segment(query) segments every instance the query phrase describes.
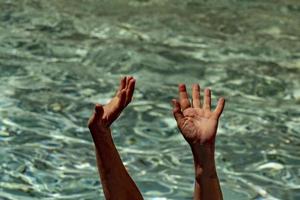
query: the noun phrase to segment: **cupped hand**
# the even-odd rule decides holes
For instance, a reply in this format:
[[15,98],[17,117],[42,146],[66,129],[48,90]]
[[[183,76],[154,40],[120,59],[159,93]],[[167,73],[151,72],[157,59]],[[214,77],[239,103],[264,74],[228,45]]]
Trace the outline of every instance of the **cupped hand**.
[[113,97],[109,103],[105,105],[97,104],[96,103],[95,110],[95,111],[90,118],[88,122],[88,126],[89,128],[92,132],[96,131],[97,132],[108,131],[110,130],[110,126],[119,116],[123,110],[131,101],[133,96],[135,85],[135,80],[132,76],[128,77],[124,76],[120,81],[120,84],[115,96]]
[[204,101],[203,105],[201,105],[200,94],[200,87],[198,84],[194,84],[192,88],[192,104],[190,101],[184,84],[179,84],[179,101],[175,99],[172,100],[173,104],[173,113],[176,120],[179,128],[183,136],[190,145],[199,144],[214,144],[216,134],[217,130],[219,117],[222,113],[225,103],[225,98],[220,98],[217,105],[216,109],[213,111],[211,111],[211,91],[205,88]]

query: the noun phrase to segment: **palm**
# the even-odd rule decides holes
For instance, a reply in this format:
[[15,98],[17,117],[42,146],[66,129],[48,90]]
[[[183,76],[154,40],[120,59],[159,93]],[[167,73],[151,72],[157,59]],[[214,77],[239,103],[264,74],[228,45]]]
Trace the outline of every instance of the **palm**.
[[107,123],[108,126],[119,116],[123,108],[121,110],[119,106],[121,99],[117,96],[115,96],[109,103],[103,106],[103,111],[104,109],[103,115],[101,120],[103,123]]
[[213,140],[215,136],[218,123],[217,119],[212,118],[212,112],[208,111],[208,112],[202,109],[198,108],[187,108],[183,113],[184,117],[183,121],[180,122],[180,128],[184,134],[184,136],[188,141],[193,143],[198,141],[202,143],[206,141],[211,141]]
[[208,90],[205,91],[204,104],[201,108],[200,103],[200,87],[195,85],[193,87],[193,105],[190,104],[185,87],[184,85],[181,85],[179,89],[180,103],[174,101],[174,115],[177,121],[178,126],[182,133],[184,137],[190,144],[197,143],[209,143],[214,142],[217,130],[218,122],[219,117],[224,107],[224,103],[223,99],[220,100],[217,107],[215,111],[211,111],[210,107],[211,102],[210,98],[210,91]]
[[97,104],[95,108],[95,112],[91,117],[89,120],[88,125],[90,129],[102,130],[109,129],[110,125],[118,118],[124,108],[129,104],[132,99],[133,93],[134,91],[135,81],[136,80],[131,77],[125,77],[121,80],[119,88],[116,94],[111,100],[109,103],[103,106],[99,104]]

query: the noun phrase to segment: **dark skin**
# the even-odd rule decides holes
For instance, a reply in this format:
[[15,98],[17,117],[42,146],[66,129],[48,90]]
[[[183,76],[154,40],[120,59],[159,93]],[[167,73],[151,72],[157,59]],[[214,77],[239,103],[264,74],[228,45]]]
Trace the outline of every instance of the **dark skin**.
[[[179,84],[179,100],[173,99],[173,113],[179,129],[183,136],[190,146],[194,157],[195,175],[195,183],[194,200],[216,200],[222,199],[222,195],[215,167],[214,156],[214,147],[219,118],[223,110],[225,101],[222,97],[218,103],[217,108],[211,112],[211,99],[210,90],[206,89],[204,97],[204,103],[202,107],[200,100],[200,87],[196,84],[193,85],[192,94],[192,104],[190,101],[184,84]],[[119,200],[138,200],[143,198],[139,190],[134,182],[131,178],[123,164],[113,141],[110,127],[113,122],[118,118],[121,113],[132,100],[136,80],[132,77],[123,77],[120,82],[119,88],[116,94],[108,104],[104,105],[96,104],[95,111],[89,120],[88,125],[94,141],[98,168],[104,193],[106,199]]]
[[119,116],[123,110],[132,100],[135,84],[135,79],[132,77],[125,77],[121,79],[119,88],[116,93],[116,94],[108,104],[104,105],[96,104],[95,111],[89,120],[88,125],[94,141],[97,161],[98,170],[99,172],[105,197],[108,200],[139,200],[143,199],[142,195],[134,182],[131,178],[122,162],[118,152],[113,141],[110,126]]

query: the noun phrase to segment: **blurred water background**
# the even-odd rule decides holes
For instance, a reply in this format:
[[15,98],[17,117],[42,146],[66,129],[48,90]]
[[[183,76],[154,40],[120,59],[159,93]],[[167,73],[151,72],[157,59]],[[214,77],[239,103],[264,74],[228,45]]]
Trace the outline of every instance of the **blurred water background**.
[[300,1],[294,0],[140,0],[0,0],[0,200],[72,199],[81,200],[104,199],[97,172],[92,140],[86,125],[95,102],[104,103],[112,97],[122,75],[134,75],[137,79],[134,101],[114,126],[114,139],[123,160],[146,199],[192,199],[194,175],[191,152],[176,128],[171,112],[170,100],[177,96],[177,83],[184,82],[190,85],[195,82],[212,89],[214,106],[218,96],[223,96],[228,100],[219,128],[216,147],[217,168],[225,199],[232,200],[265,200],[272,199],[293,200],[300,199],[300,28]]

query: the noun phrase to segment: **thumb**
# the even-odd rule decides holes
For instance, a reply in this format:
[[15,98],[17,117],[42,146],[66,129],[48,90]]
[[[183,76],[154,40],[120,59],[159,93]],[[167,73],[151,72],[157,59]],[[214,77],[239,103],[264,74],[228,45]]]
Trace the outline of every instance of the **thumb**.
[[93,128],[96,123],[97,125],[97,122],[99,119],[100,121],[104,112],[103,107],[103,106],[99,104],[96,104],[95,107],[95,111],[88,121],[88,126],[91,130]]
[[95,117],[99,118],[102,117],[102,116],[104,112],[103,106],[100,104],[96,104],[95,109]]
[[179,102],[175,99],[172,100],[173,108],[173,113],[174,117],[179,125],[179,122],[183,120],[184,118],[184,116],[181,110],[181,108]]

